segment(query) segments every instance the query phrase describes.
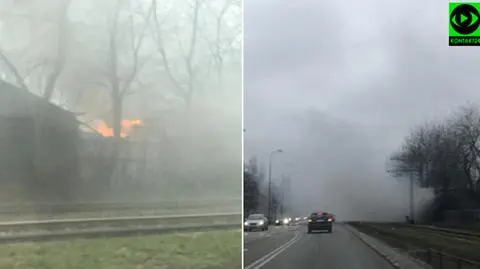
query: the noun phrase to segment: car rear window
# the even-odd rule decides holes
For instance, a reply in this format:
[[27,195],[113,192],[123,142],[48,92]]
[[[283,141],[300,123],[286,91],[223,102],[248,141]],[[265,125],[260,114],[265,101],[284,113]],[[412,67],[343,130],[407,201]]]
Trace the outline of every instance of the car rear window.
[[312,218],[323,217],[327,217],[328,215],[328,213],[324,213],[326,212],[322,213],[312,213],[311,216]]

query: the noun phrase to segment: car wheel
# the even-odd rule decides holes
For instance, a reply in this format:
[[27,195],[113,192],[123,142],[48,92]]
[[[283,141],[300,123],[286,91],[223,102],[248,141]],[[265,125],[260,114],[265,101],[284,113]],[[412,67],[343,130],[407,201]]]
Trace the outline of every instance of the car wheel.
[[266,230],[268,231],[268,226],[266,226],[265,229]]
[[330,229],[329,228],[328,233],[332,233],[332,229]]
[[312,229],[308,228],[308,233],[311,234],[312,233]]

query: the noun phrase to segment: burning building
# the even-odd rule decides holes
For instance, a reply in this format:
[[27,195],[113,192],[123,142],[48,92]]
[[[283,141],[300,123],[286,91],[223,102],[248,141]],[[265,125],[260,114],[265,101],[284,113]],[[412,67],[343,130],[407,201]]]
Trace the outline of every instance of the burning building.
[[140,162],[144,159],[143,153],[146,147],[144,133],[145,125],[142,120],[136,119],[125,119],[121,121],[121,140],[114,139],[114,132],[112,127],[104,120],[91,120],[89,126],[92,128],[86,129],[82,132],[82,148],[81,152],[82,164],[82,180],[95,184],[99,187],[110,188],[114,186],[124,185],[136,177],[135,182],[139,183],[137,170]]
[[69,198],[77,176],[78,161],[77,146],[79,132],[78,123],[74,114],[50,103],[37,96],[3,81],[0,82],[0,181],[3,186],[1,189],[5,190],[11,197],[6,199],[14,199],[23,195],[30,198],[45,200],[64,200]]
[[[142,125],[142,121],[138,119],[132,119],[134,120],[127,119],[125,119],[121,121],[121,131],[120,135],[122,138],[126,138],[130,136],[134,132],[135,128]],[[105,137],[112,137],[114,136],[114,132],[113,127],[111,127],[103,120],[94,120],[93,123],[93,128],[101,135]]]

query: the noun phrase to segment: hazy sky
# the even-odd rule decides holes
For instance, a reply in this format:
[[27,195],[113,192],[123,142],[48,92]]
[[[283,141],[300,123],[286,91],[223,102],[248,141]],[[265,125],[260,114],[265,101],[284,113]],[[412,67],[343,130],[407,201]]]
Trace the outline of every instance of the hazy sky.
[[[443,118],[460,106],[470,102],[480,101],[480,53],[476,47],[448,47],[448,2],[428,1],[332,1],[310,0],[295,1],[287,0],[244,0],[245,52],[245,158],[255,154],[265,163],[270,150],[284,148],[286,153],[275,158],[274,169],[277,173],[290,173],[295,181],[300,204],[310,206],[327,201],[318,197],[329,197],[328,206],[350,215],[352,205],[365,201],[365,207],[391,197],[390,209],[404,206],[403,190],[385,175],[385,157],[399,145],[411,126],[435,118]],[[294,163],[295,171],[282,171],[285,163]],[[361,190],[360,185],[370,186]],[[347,201],[340,197],[348,196]]]

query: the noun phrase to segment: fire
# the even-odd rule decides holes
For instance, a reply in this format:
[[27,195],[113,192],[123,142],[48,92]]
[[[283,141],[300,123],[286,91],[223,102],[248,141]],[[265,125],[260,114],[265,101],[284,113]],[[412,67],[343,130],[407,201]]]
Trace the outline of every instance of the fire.
[[[134,126],[138,126],[143,124],[142,121],[137,119],[133,120],[123,119],[121,123],[122,128],[120,136],[124,138],[129,136]],[[105,137],[112,137],[114,136],[114,132],[112,127],[108,126],[108,125],[105,121],[101,120],[97,120],[94,124],[94,129],[98,132]]]

